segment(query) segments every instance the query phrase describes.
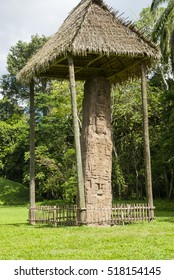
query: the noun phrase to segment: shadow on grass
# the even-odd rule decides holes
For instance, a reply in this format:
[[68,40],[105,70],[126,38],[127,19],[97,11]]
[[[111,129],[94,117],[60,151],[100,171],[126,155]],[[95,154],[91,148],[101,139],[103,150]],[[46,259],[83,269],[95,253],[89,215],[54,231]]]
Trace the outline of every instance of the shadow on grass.
[[19,227],[24,226],[37,229],[38,227],[38,229],[41,228],[60,228],[71,227],[69,226],[55,226],[52,224],[38,224],[32,225],[27,222],[26,223],[20,222],[22,223],[17,222],[15,223],[0,223],[0,227],[5,226],[10,226]]
[[174,223],[174,218],[170,218],[168,217],[167,219],[167,217],[163,219],[163,222],[167,222]]
[[155,217],[158,218],[158,222],[167,222],[174,223],[174,212],[172,211],[173,212],[169,211],[158,211],[155,213]]
[[[48,224],[38,224],[32,225],[27,222],[26,223],[20,222],[22,223],[15,222],[17,223],[4,223],[0,224],[0,227],[5,226],[13,226],[18,228],[22,226],[26,226],[28,228],[36,228],[34,229],[41,228],[61,228],[60,226],[56,227],[54,225]],[[62,226],[62,228],[64,227],[66,226]]]
[[163,217],[160,219],[158,219],[158,222],[167,222],[174,223],[174,217]]
[[1,225],[0,223],[0,227],[3,226],[12,226],[19,227],[23,225],[27,226],[30,224],[26,223],[2,223]]

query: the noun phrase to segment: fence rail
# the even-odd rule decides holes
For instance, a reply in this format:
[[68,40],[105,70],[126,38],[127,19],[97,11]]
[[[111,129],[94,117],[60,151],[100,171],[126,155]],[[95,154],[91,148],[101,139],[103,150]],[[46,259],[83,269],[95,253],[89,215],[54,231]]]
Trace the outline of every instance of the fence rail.
[[76,225],[77,223],[77,212],[78,210],[76,205],[71,206],[67,205],[68,206],[38,206],[34,208],[30,208],[30,211],[34,211],[34,215],[35,219],[34,222],[39,223],[50,223],[55,225],[56,226],[65,226]]
[[[97,225],[122,225],[138,221],[147,221],[149,222],[154,219],[154,207],[151,207],[147,204],[114,204],[112,208],[92,207],[88,207],[86,210],[86,224]],[[34,208],[30,208],[30,212],[33,211],[35,219],[34,220],[35,223],[48,223],[52,224],[56,226],[73,226],[81,224],[78,220],[79,215],[78,214],[80,209],[75,205],[71,206],[67,205],[65,206],[38,206]]]
[[111,219],[113,224],[122,224],[129,223],[137,221],[147,221],[149,222],[154,219],[154,211],[155,207],[151,207],[147,204],[115,204],[113,208],[112,209],[112,219]]

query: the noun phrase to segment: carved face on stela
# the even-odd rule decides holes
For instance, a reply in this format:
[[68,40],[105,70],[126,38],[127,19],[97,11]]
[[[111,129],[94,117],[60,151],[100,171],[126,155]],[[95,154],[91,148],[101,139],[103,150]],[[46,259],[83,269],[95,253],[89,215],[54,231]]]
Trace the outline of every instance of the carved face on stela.
[[101,117],[97,117],[96,120],[96,133],[99,134],[106,134],[106,119],[104,117],[100,116]]
[[98,92],[96,100],[95,109],[96,117],[95,121],[96,129],[96,133],[99,134],[106,134],[107,123],[108,115],[110,111],[109,109],[108,111],[108,101],[109,103],[108,97],[106,93],[107,92]]

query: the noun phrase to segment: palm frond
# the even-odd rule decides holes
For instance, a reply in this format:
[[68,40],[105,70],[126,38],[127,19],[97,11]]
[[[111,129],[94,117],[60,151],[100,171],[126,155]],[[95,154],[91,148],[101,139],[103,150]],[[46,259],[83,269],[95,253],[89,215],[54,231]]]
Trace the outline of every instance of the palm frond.
[[171,38],[171,54],[172,68],[174,72],[174,30],[173,30]]
[[166,61],[167,62],[169,57],[170,51],[170,33],[168,28],[163,28],[162,32],[163,40],[161,40],[160,45],[161,51],[163,55],[164,61]]
[[153,0],[151,6],[151,11],[154,12],[155,12],[158,7],[159,9],[159,6],[165,3],[167,3],[171,1],[172,0]]
[[174,15],[174,0],[172,0],[164,11],[159,18],[156,23],[154,27],[154,29],[152,33],[152,40],[153,38],[154,42],[157,42],[160,37],[162,38],[161,33],[163,29],[168,28],[170,32],[171,25],[172,27],[173,25],[173,23],[172,23]]

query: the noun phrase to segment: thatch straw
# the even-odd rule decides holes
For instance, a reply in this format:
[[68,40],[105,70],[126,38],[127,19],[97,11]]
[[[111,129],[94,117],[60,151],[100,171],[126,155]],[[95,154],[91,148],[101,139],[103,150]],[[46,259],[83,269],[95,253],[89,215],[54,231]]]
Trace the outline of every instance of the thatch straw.
[[36,54],[28,62],[25,67],[21,70],[17,76],[18,80],[24,83],[28,82],[35,76],[40,76],[63,78],[67,78],[68,74],[67,60],[66,59],[68,53],[72,54],[74,58],[75,70],[77,79],[85,80],[90,75],[102,74],[108,77],[113,82],[121,81],[130,76],[139,75],[139,64],[142,59],[146,61],[149,66],[153,60],[160,58],[157,47],[148,40],[136,29],[132,23],[120,19],[117,12],[115,12],[110,8],[101,0],[82,0],[71,12],[60,28]]

